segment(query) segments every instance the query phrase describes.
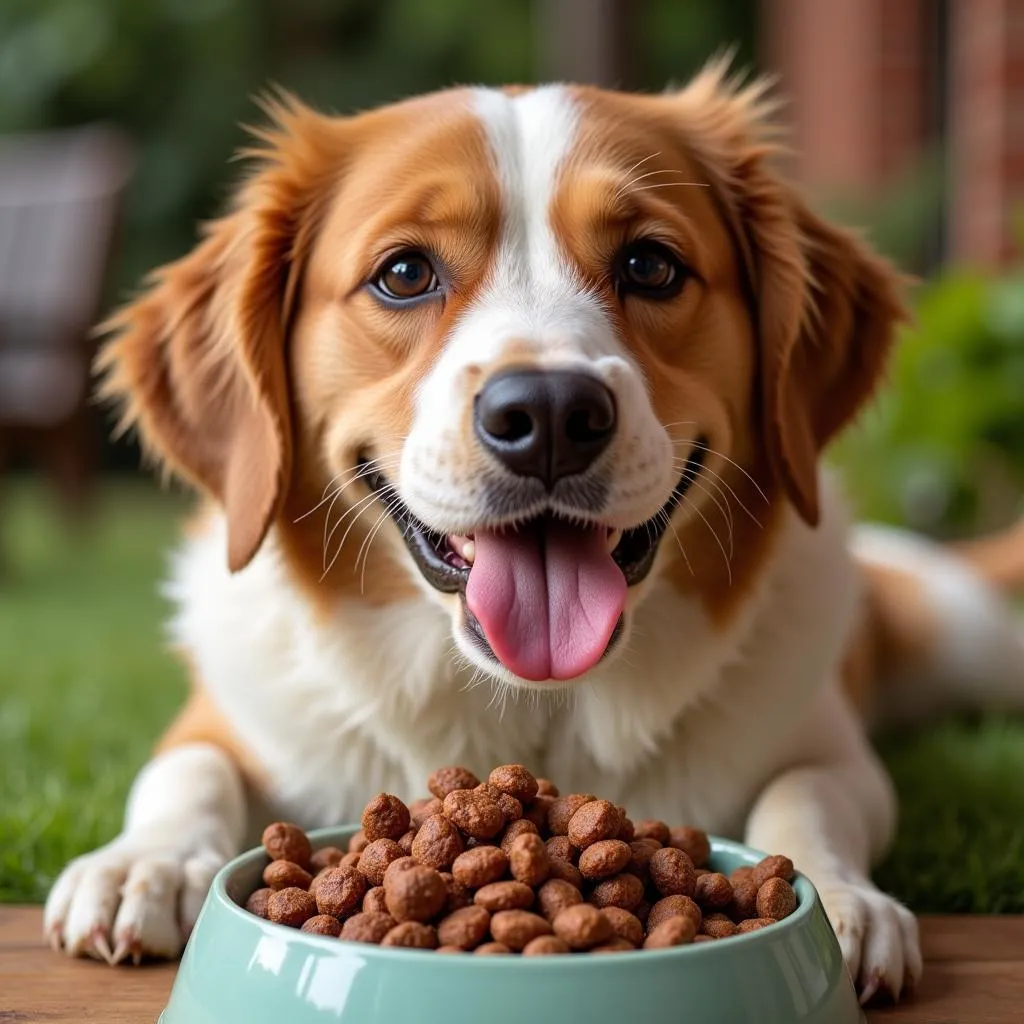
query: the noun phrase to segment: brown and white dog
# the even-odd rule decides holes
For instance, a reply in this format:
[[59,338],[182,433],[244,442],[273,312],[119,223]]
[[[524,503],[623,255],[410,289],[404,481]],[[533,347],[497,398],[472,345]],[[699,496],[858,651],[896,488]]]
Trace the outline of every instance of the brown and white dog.
[[56,947],[107,958],[178,954],[215,871],[275,817],[315,826],[351,821],[378,790],[414,797],[427,773],[441,764],[527,763],[567,787],[602,792],[641,815],[686,821],[789,855],[816,882],[861,992],[899,991],[922,970],[914,916],[870,882],[869,866],[891,837],[896,806],[890,783],[867,739],[866,721],[981,695],[1019,705],[1024,651],[1013,619],[969,562],[897,532],[848,531],[842,502],[818,468],[822,448],[864,403],[879,380],[901,311],[895,273],[851,235],[817,218],[778,174],[764,89],[731,83],[718,62],[677,93],[643,97],[569,86],[451,90],[349,118],[328,117],[281,99],[230,214],[209,226],[195,251],[159,272],[146,293],[117,316],[103,360],[109,388],[163,464],[209,497],[173,562],[174,640],[192,670],[193,696],[133,786],[122,835],[67,867],[49,897],[45,928]]

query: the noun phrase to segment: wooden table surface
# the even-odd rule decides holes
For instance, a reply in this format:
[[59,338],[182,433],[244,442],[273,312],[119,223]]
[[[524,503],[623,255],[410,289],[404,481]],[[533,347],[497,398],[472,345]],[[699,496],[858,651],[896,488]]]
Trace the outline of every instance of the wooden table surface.
[[[92,1024],[152,1024],[163,1007],[174,976],[173,964],[112,969],[96,962],[67,960],[41,945],[41,908],[0,906],[0,1024]],[[924,917],[921,924],[926,964],[925,979],[914,997],[898,1006],[874,1010],[867,1016],[872,1024],[1014,1024],[1024,1021],[1024,917]]]

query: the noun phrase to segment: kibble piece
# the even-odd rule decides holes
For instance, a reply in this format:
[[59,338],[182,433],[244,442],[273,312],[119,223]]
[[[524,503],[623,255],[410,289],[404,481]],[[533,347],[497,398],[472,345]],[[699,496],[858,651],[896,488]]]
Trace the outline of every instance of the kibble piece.
[[601,881],[595,886],[590,895],[590,902],[597,907],[616,906],[629,911],[633,911],[644,897],[644,883],[635,876],[627,873],[623,873]]
[[252,893],[248,898],[245,905],[245,909],[256,916],[266,919],[268,916],[268,902],[273,891],[269,888],[259,888]]
[[436,930],[431,926],[414,921],[406,921],[398,924],[387,933],[381,942],[381,946],[387,946],[426,949],[436,949],[438,942]]
[[582,850],[596,842],[614,837],[618,833],[621,822],[616,806],[605,800],[592,800],[580,807],[573,815],[569,822],[567,833],[572,844]]
[[390,863],[385,871],[383,883],[382,884],[386,885],[389,878],[413,867],[418,866],[418,862],[412,856],[403,856]]
[[287,860],[274,860],[265,868],[262,876],[265,885],[275,891],[291,887],[296,887],[307,891],[312,881],[312,875],[297,864]]
[[329,872],[334,869],[331,867],[326,867],[317,872],[317,873],[312,879],[308,887],[308,891],[315,897],[317,888],[320,880]]
[[633,822],[625,813],[624,808],[619,807],[621,824],[616,838],[628,844],[635,838],[635,827]]
[[439,922],[437,929],[439,942],[443,945],[455,946],[465,950],[473,950],[484,941],[490,928],[491,916],[484,908],[477,906],[467,906],[448,915]]
[[382,886],[385,872],[390,864],[404,855],[400,846],[394,840],[383,838],[371,842],[359,856],[358,870],[362,873],[371,886]]
[[388,933],[398,924],[391,915],[385,912],[365,911],[351,917],[343,923],[340,935],[342,940],[373,944],[380,944]]
[[638,947],[643,944],[644,932],[644,927],[635,915],[618,907],[606,907],[601,912],[611,923],[613,934],[617,937],[625,941],[632,947]]
[[658,901],[651,907],[646,924],[648,930],[651,930],[672,916],[685,916],[691,919],[697,932],[701,929],[703,918],[703,914],[696,902],[688,897],[680,895],[670,895]]
[[668,845],[670,837],[669,826],[664,821],[647,819],[635,823],[634,836],[635,840],[653,839],[661,846]]
[[557,786],[549,779],[541,777],[537,777],[537,795],[557,798],[560,794]]
[[632,944],[618,936],[614,936],[611,940],[589,950],[591,954],[617,953],[634,951],[637,948]]
[[317,902],[308,892],[296,887],[274,891],[267,902],[267,917],[273,922],[297,928],[317,914]]
[[640,921],[642,925],[646,928],[651,908],[651,904],[645,898],[636,906],[632,912]]
[[441,945],[443,946],[438,946],[435,952],[439,954],[461,954],[467,951],[455,946],[449,946]]
[[316,850],[312,855],[310,859],[311,870],[315,873],[326,867],[333,867],[339,865],[346,852],[335,846],[327,846]]
[[522,816],[531,821],[537,826],[538,830],[546,830],[548,817],[551,808],[555,802],[555,797],[538,795],[524,807]]
[[549,878],[562,880],[569,883],[578,889],[582,890],[583,886],[583,878],[578,868],[574,865],[563,861],[554,860],[549,862]]
[[571,953],[570,947],[563,940],[553,935],[542,935],[530,941],[522,950],[522,955],[527,956],[557,955]]
[[361,821],[363,831],[369,841],[384,838],[389,838],[397,841],[410,828],[410,813],[405,804],[393,795],[381,793],[368,803],[364,809]]
[[347,847],[347,852],[361,853],[363,849],[367,846],[370,840],[366,836],[365,832],[360,829],[350,838]]
[[539,835],[537,826],[532,822],[526,819],[517,819],[509,823],[501,837],[500,848],[506,855],[510,857],[513,842],[519,837],[525,834]]
[[767,918],[754,918],[741,921],[738,925],[738,931],[742,934],[749,932],[758,930],[776,923],[775,920]]
[[338,937],[341,931],[341,924],[336,917],[328,915],[317,915],[310,918],[303,923],[301,927],[301,931],[309,933],[333,937]]
[[656,840],[648,838],[642,838],[633,840],[629,845],[632,856],[627,870],[644,880],[649,879],[649,864],[651,856],[662,846]]
[[444,915],[450,914],[459,909],[472,905],[472,894],[469,888],[454,878],[450,872],[441,872],[441,877],[446,887],[447,895],[443,911]]
[[428,790],[437,798],[443,801],[449,793],[458,790],[471,790],[476,788],[480,781],[472,772],[462,766],[452,766],[439,769],[430,775],[427,784]]
[[569,822],[578,809],[587,803],[597,799],[593,794],[571,794],[566,796],[557,798],[554,804],[550,808],[548,816],[548,829],[554,835],[567,835]]
[[456,790],[448,794],[444,799],[444,814],[451,822],[468,835],[478,839],[489,839],[496,835],[505,824],[505,818],[499,806],[485,793],[475,790]]
[[440,912],[447,898],[447,889],[439,873],[430,866],[417,865],[392,875],[386,875],[384,883],[388,911],[399,923],[410,922],[427,922]]
[[552,925],[540,915],[524,910],[509,910],[495,913],[491,919],[490,926],[491,933],[495,941],[502,942],[514,951],[520,951],[534,938],[552,933]]
[[562,939],[574,950],[586,950],[611,940],[612,934],[612,926],[608,919],[595,907],[589,904],[582,903],[567,908],[560,912],[552,923],[556,935]]
[[315,900],[319,913],[332,915],[340,919],[356,913],[360,908],[368,887],[365,877],[356,869],[340,866],[328,870],[318,881],[316,889]]
[[365,913],[386,913],[387,911],[384,886],[380,885],[369,889],[364,896],[362,904],[362,911]]
[[696,944],[704,942],[712,942],[716,940],[712,936],[706,935],[702,933],[695,936],[693,940],[693,944]]
[[359,852],[349,852],[344,855],[338,866],[346,867],[350,867],[354,869],[358,869],[362,854]]
[[496,846],[480,846],[459,855],[452,864],[452,873],[455,879],[463,885],[470,888],[479,888],[502,879],[508,870],[509,862],[504,852]]
[[412,845],[412,856],[421,863],[440,870],[450,868],[454,861],[464,850],[464,843],[456,826],[441,813],[427,819],[417,833]]
[[535,888],[539,886],[548,878],[550,867],[546,845],[539,835],[527,832],[519,835],[511,842],[508,851],[510,872],[515,880]]
[[779,878],[791,883],[795,873],[793,862],[789,857],[775,855],[766,857],[754,866],[751,879],[759,887],[771,878]]
[[410,829],[397,840],[397,844],[402,851],[404,856],[411,856],[414,841],[417,834],[415,830]]
[[771,877],[759,887],[756,902],[758,917],[780,920],[790,915],[796,908],[797,903],[795,893],[789,882],[779,877]]
[[738,927],[729,918],[721,914],[712,914],[704,918],[702,925],[702,932],[716,939],[727,938],[739,933]]
[[744,865],[736,868],[729,875],[730,882],[735,885],[737,882],[746,881],[752,881],[753,877],[753,867]]
[[523,802],[532,800],[538,793],[538,781],[525,766],[517,764],[511,764],[498,767],[492,770],[488,778],[489,784]]
[[710,843],[706,833],[698,829],[687,827],[670,828],[670,836],[667,845],[681,850],[687,854],[695,868],[701,868],[706,867],[710,854]]
[[561,911],[568,907],[582,903],[583,898],[579,889],[567,882],[557,879],[550,879],[537,890],[536,897],[539,912],[549,921],[553,921]]
[[418,830],[426,819],[436,814],[441,814],[443,810],[443,801],[436,797],[432,798],[413,801],[409,806],[411,826],[413,831]]
[[757,909],[757,901],[758,887],[750,878],[732,881],[733,895],[733,900],[728,910],[729,916],[737,922],[747,919],[752,919],[758,916]]
[[476,787],[475,792],[483,793],[496,803],[501,811],[506,823],[514,821],[523,817],[523,804],[514,797],[485,782]]
[[733,887],[727,878],[722,873],[706,873],[696,878],[694,899],[704,908],[722,909],[730,905],[733,899]]
[[474,951],[474,955],[500,955],[511,954],[511,949],[502,943],[496,942],[489,942],[478,946]]
[[651,881],[662,895],[678,894],[693,897],[695,890],[694,866],[688,855],[680,849],[672,847],[665,847],[652,853],[649,863]]
[[643,948],[648,949],[668,948],[693,943],[696,933],[692,920],[685,916],[674,916],[667,919],[649,932],[647,937],[643,944]]
[[623,871],[630,862],[632,855],[631,847],[625,842],[615,839],[597,841],[582,851],[578,864],[579,869],[584,878],[590,880],[598,880],[609,877]]
[[571,843],[567,836],[554,836],[545,841],[548,852],[549,860],[560,860],[573,865],[578,863],[579,852]]
[[474,895],[474,903],[485,908],[493,914],[503,910],[524,909],[531,907],[534,901],[534,891],[528,886],[516,881],[499,881],[484,886],[476,891]]
[[262,844],[272,860],[282,860],[289,861],[305,869],[309,867],[312,854],[311,844],[304,831],[296,825],[286,822],[276,822],[267,826],[262,835]]

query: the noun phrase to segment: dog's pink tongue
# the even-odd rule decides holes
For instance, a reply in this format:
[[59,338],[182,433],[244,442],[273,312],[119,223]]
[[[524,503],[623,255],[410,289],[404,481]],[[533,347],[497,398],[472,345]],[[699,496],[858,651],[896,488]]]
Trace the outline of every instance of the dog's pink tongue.
[[542,528],[497,534],[476,532],[475,556],[466,591],[467,606],[479,622],[496,657],[515,674],[528,680],[570,679],[592,668],[602,657],[625,604],[627,587],[625,579],[606,548],[606,531],[549,521]]

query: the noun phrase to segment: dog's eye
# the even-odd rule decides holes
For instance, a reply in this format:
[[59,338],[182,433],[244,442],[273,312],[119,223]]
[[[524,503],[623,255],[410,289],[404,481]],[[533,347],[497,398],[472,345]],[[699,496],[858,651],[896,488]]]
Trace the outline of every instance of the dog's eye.
[[430,260],[422,253],[409,251],[390,258],[373,282],[374,286],[388,298],[401,301],[418,298],[438,289],[438,279]]
[[619,256],[617,268],[617,288],[620,294],[630,293],[650,298],[666,298],[674,296],[682,287],[688,274],[687,269],[667,247],[654,241],[640,241],[627,246]]

